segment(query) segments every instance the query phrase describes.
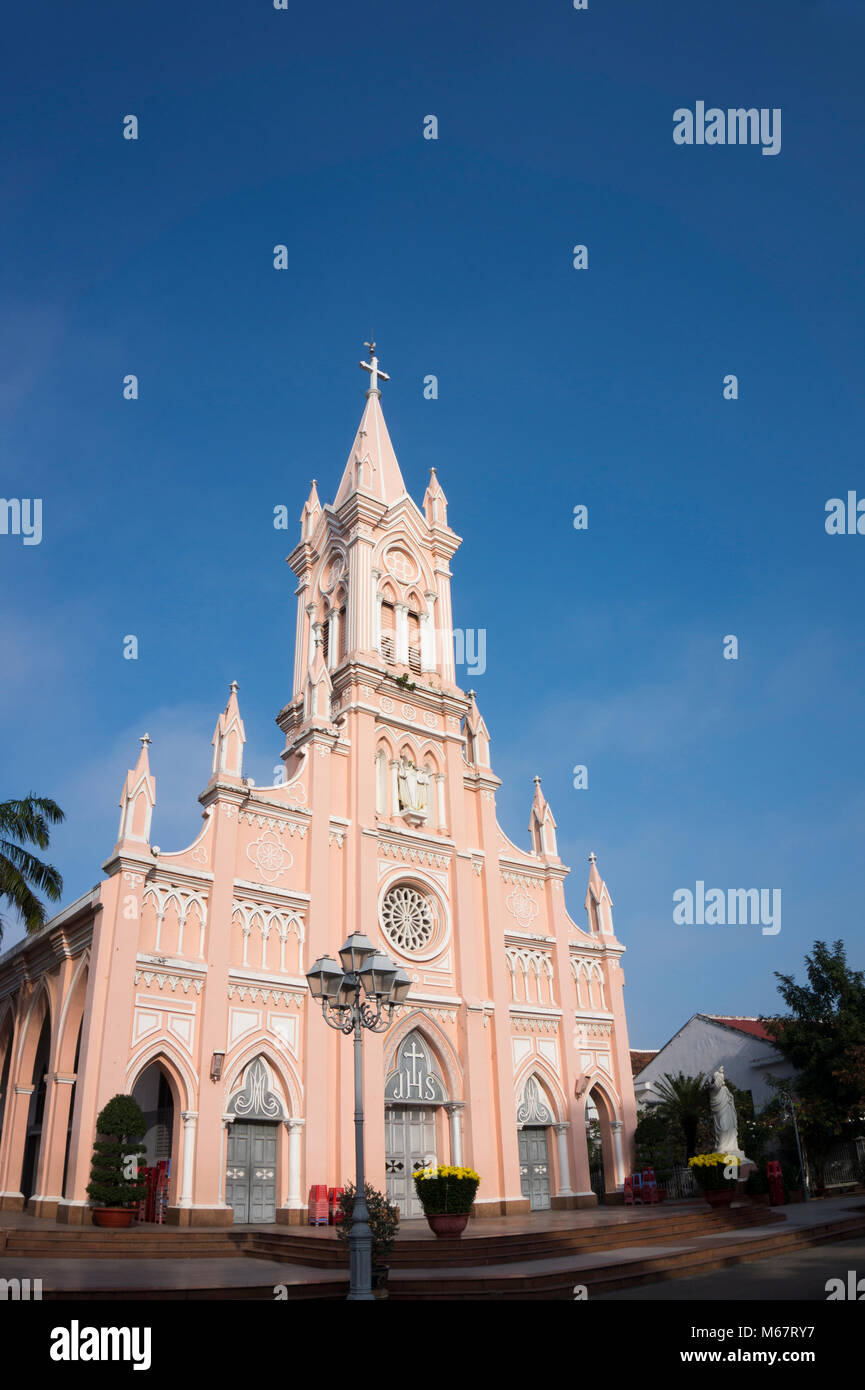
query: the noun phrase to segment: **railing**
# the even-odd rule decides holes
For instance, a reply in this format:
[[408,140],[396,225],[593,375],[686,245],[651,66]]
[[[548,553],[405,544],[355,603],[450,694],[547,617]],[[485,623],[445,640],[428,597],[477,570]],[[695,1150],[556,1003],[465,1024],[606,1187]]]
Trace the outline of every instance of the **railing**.
[[865,1175],[865,1139],[860,1138],[852,1141],[841,1142],[831,1147],[823,1158],[822,1167],[822,1177],[824,1189],[862,1182]]
[[662,1172],[657,1172],[658,1185],[666,1189],[666,1202],[689,1200],[700,1196],[700,1190],[690,1169],[684,1165]]

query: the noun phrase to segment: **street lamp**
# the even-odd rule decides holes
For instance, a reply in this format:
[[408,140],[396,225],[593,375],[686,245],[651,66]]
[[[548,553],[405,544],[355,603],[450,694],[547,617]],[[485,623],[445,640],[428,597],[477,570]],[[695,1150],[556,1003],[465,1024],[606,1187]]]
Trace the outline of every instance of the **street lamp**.
[[789,1113],[792,1120],[802,1181],[804,1202],[810,1201],[809,1182],[805,1166],[795,1108],[795,1103],[792,1091],[784,1089],[782,1093],[789,1108]]
[[306,975],[312,997],[321,1002],[323,1016],[327,1025],[347,1035],[354,1033],[354,1058],[356,1186],[349,1245],[350,1255],[350,1279],[349,1300],[371,1300],[372,1241],[365,1193],[363,1116],[363,1029],[384,1033],[392,1023],[394,1009],[405,1000],[411,986],[410,976],[381,952],[360,932],[350,934],[339,953],[339,963],[329,957],[318,958]]

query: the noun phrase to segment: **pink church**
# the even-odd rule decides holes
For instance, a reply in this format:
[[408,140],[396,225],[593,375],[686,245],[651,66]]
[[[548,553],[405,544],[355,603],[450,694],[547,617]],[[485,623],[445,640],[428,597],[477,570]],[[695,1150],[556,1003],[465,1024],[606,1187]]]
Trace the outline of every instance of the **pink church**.
[[409,973],[413,987],[388,1032],[364,1038],[367,1178],[399,1204],[404,1220],[419,1216],[411,1173],[431,1161],[471,1164],[482,1176],[477,1216],[588,1206],[620,1199],[632,1158],[635,1107],[623,995],[622,946],[615,936],[610,895],[591,854],[583,926],[568,916],[555,820],[536,777],[527,848],[514,844],[498,825],[489,733],[473,695],[456,684],[451,605],[451,560],[462,541],[448,523],[446,498],[434,470],[420,509],[406,490],[381,409],[380,372],[372,343],[365,410],[333,503],[322,506],[314,483],[302,510],[300,539],[287,560],[298,581],[293,693],[276,718],[285,736],[284,769],[273,786],[259,787],[243,775],[244,728],[234,683],[214,733],[212,769],[189,847],[166,853],[151,839],[156,790],[146,737],[122,792],[119,837],[97,886],[0,959],[0,1205],[76,1224],[91,1220],[86,1193],[97,1113],[118,1091],[134,1094],[148,1118],[148,1162],[170,1159],[167,1221],[192,1226],[305,1221],[310,1184],[340,1185],[354,1175],[351,1043],[327,1027],[303,975],[315,958],[336,953],[349,932],[362,931]]

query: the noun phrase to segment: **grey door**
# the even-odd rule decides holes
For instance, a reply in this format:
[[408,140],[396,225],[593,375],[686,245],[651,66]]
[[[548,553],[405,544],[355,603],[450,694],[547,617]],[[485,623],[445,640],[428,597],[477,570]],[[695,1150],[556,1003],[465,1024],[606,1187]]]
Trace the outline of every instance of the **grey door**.
[[423,1210],[416,1196],[413,1174],[425,1166],[436,1163],[435,1111],[434,1107],[387,1105],[385,1112],[386,1142],[386,1183],[388,1199],[399,1206],[402,1220],[423,1217]]
[[226,1202],[234,1208],[236,1224],[261,1223],[274,1223],[276,1218],[276,1186],[278,1125],[272,1123],[235,1121],[229,1128],[227,1168],[226,1173]]
[[526,1126],[518,1131],[520,1170],[522,1195],[529,1198],[531,1210],[545,1210],[551,1207],[550,1178],[550,1170],[546,1128]]

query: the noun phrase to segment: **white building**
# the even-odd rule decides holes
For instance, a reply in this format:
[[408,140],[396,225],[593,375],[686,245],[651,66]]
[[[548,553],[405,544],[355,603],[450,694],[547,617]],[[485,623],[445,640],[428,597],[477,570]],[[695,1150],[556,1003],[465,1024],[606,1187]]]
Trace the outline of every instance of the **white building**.
[[726,1076],[739,1089],[751,1092],[756,1112],[761,1110],[773,1097],[773,1090],[766,1078],[770,1076],[779,1079],[793,1076],[793,1068],[778,1052],[758,1018],[713,1016],[697,1013],[635,1074],[634,1085],[638,1108],[660,1101],[654,1085],[666,1074],[709,1075],[722,1065]]

